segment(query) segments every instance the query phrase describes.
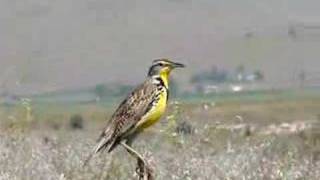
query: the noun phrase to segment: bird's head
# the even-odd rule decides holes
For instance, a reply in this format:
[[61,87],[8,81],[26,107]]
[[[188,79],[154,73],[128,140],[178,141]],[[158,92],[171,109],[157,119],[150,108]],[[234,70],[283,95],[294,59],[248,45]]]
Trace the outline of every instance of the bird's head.
[[186,66],[180,63],[173,62],[167,59],[157,59],[155,60],[154,60],[150,68],[149,69],[148,76],[154,76],[158,75],[163,76],[169,76],[170,73],[173,69],[178,68],[182,68]]

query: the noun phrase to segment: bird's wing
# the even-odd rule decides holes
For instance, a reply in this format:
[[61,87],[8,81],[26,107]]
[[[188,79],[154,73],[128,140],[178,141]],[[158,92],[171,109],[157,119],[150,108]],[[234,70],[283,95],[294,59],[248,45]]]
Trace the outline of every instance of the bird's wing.
[[129,95],[119,106],[113,115],[109,123],[103,132],[101,138],[107,141],[111,141],[106,144],[114,143],[119,137],[121,137],[133,128],[140,119],[149,111],[153,101],[157,88],[157,86],[149,79],[139,86],[133,91]]
[[154,98],[156,92],[157,86],[153,84],[150,80],[147,80],[146,82],[136,88],[123,102],[116,111],[111,120],[111,121],[115,126],[114,132],[114,136],[117,137],[121,136],[131,129],[148,111],[152,105]]
[[133,91],[129,94],[125,100],[123,100],[111,118],[108,124],[103,131],[100,136],[98,140],[97,144],[94,148],[93,151],[87,158],[84,162],[84,165],[86,165],[92,157],[95,154],[105,149],[111,145],[109,152],[121,141],[121,137],[125,134],[130,131],[143,116],[151,109],[154,98],[157,88],[156,84],[153,84],[151,79],[147,79],[144,83],[140,85]]

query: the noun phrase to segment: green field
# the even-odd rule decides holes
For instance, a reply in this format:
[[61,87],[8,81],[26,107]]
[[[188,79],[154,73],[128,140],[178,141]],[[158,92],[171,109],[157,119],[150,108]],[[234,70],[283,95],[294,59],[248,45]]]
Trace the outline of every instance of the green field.
[[[193,179],[317,179],[320,175],[320,94],[314,90],[306,91],[280,91],[266,92],[262,91],[237,94],[228,93],[217,95],[179,97],[171,101],[167,113],[159,124],[143,133],[133,145],[146,156],[154,168],[157,179]],[[103,153],[93,158],[89,165],[84,168],[80,166],[90,151],[102,129],[121,98],[107,99],[99,103],[89,102],[78,103],[72,102],[45,102],[36,98],[27,105],[17,104],[0,106],[0,179],[107,179],[134,179],[135,161],[120,147],[110,154]]]

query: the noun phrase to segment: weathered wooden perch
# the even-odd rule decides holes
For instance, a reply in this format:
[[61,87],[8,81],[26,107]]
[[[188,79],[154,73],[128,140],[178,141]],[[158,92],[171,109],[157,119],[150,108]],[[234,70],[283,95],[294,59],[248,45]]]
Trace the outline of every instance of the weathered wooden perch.
[[138,180],[152,180],[156,179],[154,177],[154,172],[153,170],[146,161],[140,160],[142,159],[137,158],[137,163],[136,172],[138,176]]
[[138,176],[138,180],[154,180],[154,172],[153,170],[146,160],[136,151],[125,143],[123,142],[121,142],[121,145],[133,156],[137,159],[137,163],[136,172]]

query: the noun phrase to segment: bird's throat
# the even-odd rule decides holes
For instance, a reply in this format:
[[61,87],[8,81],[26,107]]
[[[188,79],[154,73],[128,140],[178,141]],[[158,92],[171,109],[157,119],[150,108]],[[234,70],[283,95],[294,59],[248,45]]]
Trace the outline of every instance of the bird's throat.
[[166,72],[161,72],[160,74],[160,78],[161,78],[164,84],[167,89],[169,88],[169,76],[170,72],[168,71],[164,71]]

